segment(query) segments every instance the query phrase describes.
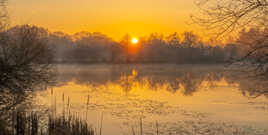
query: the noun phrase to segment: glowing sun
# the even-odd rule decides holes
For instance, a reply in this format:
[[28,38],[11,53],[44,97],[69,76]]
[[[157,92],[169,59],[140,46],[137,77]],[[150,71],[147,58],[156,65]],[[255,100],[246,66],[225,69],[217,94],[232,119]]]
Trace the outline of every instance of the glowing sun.
[[133,38],[132,41],[133,44],[136,44],[140,41],[136,38]]

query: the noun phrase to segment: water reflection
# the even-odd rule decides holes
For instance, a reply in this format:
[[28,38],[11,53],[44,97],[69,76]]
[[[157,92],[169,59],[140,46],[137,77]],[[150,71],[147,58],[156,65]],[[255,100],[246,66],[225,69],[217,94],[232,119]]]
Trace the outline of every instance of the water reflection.
[[[130,127],[136,127],[141,117],[148,130],[156,120],[161,125],[166,126],[166,131],[175,130],[174,128],[182,126],[177,124],[183,124],[192,128],[199,127],[195,124],[201,123],[201,126],[209,126],[212,122],[217,127],[214,122],[222,121],[240,124],[251,125],[263,128],[268,128],[265,123],[268,123],[268,104],[267,95],[260,91],[267,86],[264,82],[256,79],[244,77],[248,75],[236,71],[226,70],[223,66],[211,65],[113,65],[58,65],[58,71],[57,86],[53,87],[53,94],[51,94],[51,89],[37,92],[38,97],[36,102],[42,107],[47,106],[54,109],[57,105],[57,111],[65,107],[61,97],[70,98],[70,107],[72,113],[78,113],[82,117],[89,116],[85,118],[96,127],[98,128],[101,114],[104,114],[104,124],[106,128],[103,134],[119,134],[119,131],[128,132]],[[218,125],[227,125],[220,122]],[[253,99],[247,97],[259,97]],[[187,125],[189,122],[194,124]]]
[[91,85],[95,86],[104,85],[108,83],[112,83],[119,84],[127,93],[134,84],[146,85],[150,90],[157,90],[157,88],[165,86],[167,91],[174,93],[180,89],[184,95],[188,96],[192,95],[203,87],[211,88],[220,85],[237,86],[243,95],[249,97],[268,96],[268,81],[262,79],[256,78],[252,78],[248,77],[246,73],[243,72],[226,70],[223,66],[207,65],[139,65],[90,65],[92,66],[84,65],[59,65],[58,67],[59,73],[57,83],[58,81],[58,86],[64,85],[69,82],[73,82],[79,85]]

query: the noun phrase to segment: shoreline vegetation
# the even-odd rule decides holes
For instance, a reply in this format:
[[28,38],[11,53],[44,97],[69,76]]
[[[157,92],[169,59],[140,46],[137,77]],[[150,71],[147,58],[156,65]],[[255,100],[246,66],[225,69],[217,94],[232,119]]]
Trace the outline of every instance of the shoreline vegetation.
[[[133,37],[127,34],[118,42],[108,36],[98,32],[79,32],[71,35],[61,32],[52,32],[47,29],[33,25],[27,25],[9,26],[10,21],[8,15],[8,0],[0,0],[0,135],[102,135],[103,113],[101,114],[100,129],[95,129],[89,125],[87,117],[89,111],[86,107],[86,119],[82,116],[75,115],[70,113],[69,101],[65,104],[63,93],[63,107],[62,114],[57,114],[56,99],[54,104],[51,105],[47,114],[40,114],[32,108],[22,107],[32,93],[41,87],[50,87],[54,82],[55,72],[52,66],[54,64],[223,64],[234,63],[233,68],[237,65],[251,70],[244,73],[244,75],[250,75],[256,78],[242,83],[253,85],[257,84],[258,88],[241,89],[246,96],[248,94],[254,98],[268,93],[265,81],[259,86],[259,80],[263,80],[267,81],[268,77],[268,37],[267,19],[268,5],[268,0],[205,0],[205,2],[200,1],[196,3],[199,8],[198,13],[191,15],[192,22],[200,26],[213,33],[208,39],[204,38],[191,31],[185,31],[181,34],[175,33],[168,35],[153,33],[146,37]],[[138,124],[135,128],[130,126],[128,135],[173,135],[171,134],[189,135],[268,135],[268,130],[264,129],[257,129],[250,127],[237,126],[218,121],[206,121],[206,119],[193,118],[192,120],[183,119],[172,123],[170,127],[165,126],[168,123],[155,122],[151,122],[152,132],[146,132],[147,124],[143,119],[138,117]],[[193,78],[190,73],[186,73],[179,81],[185,84],[189,88],[194,86],[192,82]],[[129,78],[127,75],[124,87],[129,88]],[[193,93],[199,87],[194,87],[189,93]],[[218,37],[229,34],[221,40]],[[137,72],[133,70],[133,76],[137,76]],[[87,106],[90,104],[88,95]],[[200,71],[196,76],[202,76]],[[29,106],[34,103],[30,101]],[[151,73],[156,75],[156,71]],[[218,77],[219,73],[214,76]],[[174,84],[178,84],[177,80]],[[233,78],[237,80],[240,78]],[[195,84],[201,83],[200,81]],[[166,67],[160,69],[166,69]]]
[[[55,117],[51,115],[48,115],[48,121],[45,125],[39,114],[34,113],[16,112],[12,118],[12,127],[6,128],[0,127],[0,134],[3,135],[102,135],[102,128],[98,129],[89,126],[85,120],[81,120],[81,118],[73,116],[66,116],[62,115]],[[214,122],[202,120],[184,120],[175,122],[170,129],[165,129],[165,123],[160,124],[157,120],[155,123],[149,123],[152,127],[149,129],[145,129],[146,124],[141,118],[135,127],[131,126],[128,134],[131,135],[145,135],[149,134],[156,135],[171,135],[175,134],[184,135],[216,135],[228,135],[232,134],[239,135],[267,135],[268,131],[264,129],[261,129],[250,126],[241,126],[229,123],[221,122]],[[39,123],[43,123],[42,125]]]
[[[64,95],[63,93],[62,97],[63,109],[61,110],[57,110],[56,102],[52,104],[45,113],[40,113],[39,111],[33,112],[33,110],[22,107],[20,107],[12,111],[7,117],[7,121],[0,121],[0,135],[95,135],[96,129],[89,125],[86,120],[79,116],[75,114],[70,113],[70,98],[65,104]],[[51,97],[57,98],[53,94],[53,87],[51,90]],[[57,111],[62,111],[58,115]]]
[[49,115],[48,115],[46,122],[44,122],[39,114],[31,112],[18,111],[13,113],[13,115],[11,119],[11,126],[5,127],[4,122],[0,123],[0,125],[2,124],[1,128],[0,129],[0,134],[3,135],[95,135],[93,128],[88,125],[86,121],[82,120],[78,117],[72,115],[66,116],[63,114],[59,116]]
[[[86,108],[86,119],[83,118],[76,114],[75,115],[71,113],[70,102],[69,96],[66,104],[65,101],[65,96],[63,93],[62,98],[63,105],[59,108],[63,108],[62,110],[58,110],[54,101],[50,108],[50,113],[46,114],[38,112],[33,112],[30,110],[20,110],[20,109],[13,111],[13,112],[9,119],[9,123],[6,123],[0,120],[0,135],[104,135],[103,130],[103,121],[106,121],[103,118],[103,112],[101,115],[100,122],[100,126],[98,129],[88,124],[87,118],[88,108]],[[196,118],[184,120],[177,121],[172,123],[162,123],[158,121],[152,122],[145,121],[143,117],[140,117],[135,123],[134,125],[129,125],[129,130],[125,135],[216,135],[228,135],[232,134],[237,135],[266,135],[268,131],[267,129],[256,128],[252,126],[242,125],[237,125],[232,123],[221,121],[212,121],[208,119],[204,118]],[[88,96],[86,104],[88,106],[90,105],[89,98]],[[51,95],[55,98],[53,93],[53,89],[51,89]]]
[[[31,26],[33,28],[39,33],[45,33],[43,39],[46,40],[48,46],[53,53],[53,59],[51,59],[51,63],[178,63],[182,64],[195,63],[221,63],[230,62],[230,59],[236,59],[242,56],[245,52],[239,46],[232,43],[221,44],[217,43],[209,43],[202,41],[202,38],[192,32],[185,32],[182,34],[174,33],[165,37],[161,34],[152,34],[147,37],[142,37],[138,43],[134,45],[130,41],[132,37],[130,35],[126,35],[119,41],[115,41],[102,33],[96,32],[81,32],[71,35],[60,32],[51,32],[43,27]],[[21,25],[10,28],[8,31],[18,30],[30,26],[25,25]],[[247,35],[250,31],[243,33],[243,35]]]

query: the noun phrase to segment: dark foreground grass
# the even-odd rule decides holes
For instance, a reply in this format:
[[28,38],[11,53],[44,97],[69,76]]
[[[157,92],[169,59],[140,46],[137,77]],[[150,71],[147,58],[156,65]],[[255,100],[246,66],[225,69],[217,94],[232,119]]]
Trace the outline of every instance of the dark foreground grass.
[[48,115],[48,119],[47,122],[43,123],[39,116],[37,114],[33,113],[28,114],[24,112],[17,112],[12,116],[11,125],[9,126],[5,125],[4,122],[1,122],[0,135],[94,135],[94,130],[88,125],[86,121],[82,120],[77,117],[71,116],[65,117],[63,114],[62,116]]

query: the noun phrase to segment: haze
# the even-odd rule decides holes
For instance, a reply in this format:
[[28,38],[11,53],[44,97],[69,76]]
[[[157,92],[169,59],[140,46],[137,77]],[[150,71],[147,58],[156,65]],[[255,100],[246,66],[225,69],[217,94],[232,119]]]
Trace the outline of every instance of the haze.
[[47,28],[52,31],[60,31],[71,34],[82,31],[97,32],[101,32],[115,39],[119,40],[127,33],[136,36],[144,36],[155,32],[165,34],[169,34],[175,32],[193,31],[197,32],[197,28],[188,25],[190,18],[190,14],[194,12],[195,8],[194,0],[134,0],[136,1],[128,0],[78,0],[55,0],[25,0],[21,1],[17,0],[9,0],[9,11],[12,25],[27,24],[36,25]]

